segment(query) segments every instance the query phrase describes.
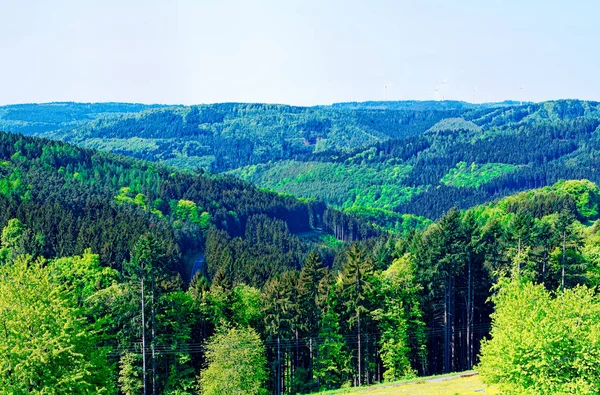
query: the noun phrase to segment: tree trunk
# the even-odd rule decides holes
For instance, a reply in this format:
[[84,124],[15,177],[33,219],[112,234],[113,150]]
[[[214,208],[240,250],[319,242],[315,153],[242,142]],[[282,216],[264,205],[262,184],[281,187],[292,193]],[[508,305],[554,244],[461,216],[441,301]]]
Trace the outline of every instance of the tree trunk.
[[516,273],[517,277],[520,275],[520,271],[521,247],[521,239],[519,236],[518,244],[518,248],[517,265],[517,269]]
[[450,350],[451,354],[450,359],[450,371],[454,371],[454,366],[456,358],[456,342],[455,319],[455,309],[454,294],[453,277],[450,277],[449,298],[449,310],[450,332]]
[[542,273],[542,283],[545,284],[546,274],[546,268],[548,257],[548,252],[547,248],[544,248],[543,262]]
[[295,331],[296,349],[295,364],[295,368],[298,368],[299,364],[299,335],[297,327]]
[[313,340],[311,336],[309,339],[309,375],[312,381],[314,379],[313,372]]
[[475,291],[473,284],[471,287],[471,297],[470,314],[471,320],[469,324],[470,330],[470,345],[468,350],[470,357],[470,364],[469,369],[473,369],[474,359],[474,324],[475,318],[474,313],[475,297],[474,299]]
[[468,286],[467,293],[468,291],[467,300],[467,312],[466,325],[466,340],[467,356],[466,360],[467,366],[467,370],[470,370],[472,366],[471,347],[471,326],[473,318],[471,309],[472,305],[471,294],[471,285],[472,267],[471,259],[469,259],[468,266]]
[[361,386],[361,374],[362,372],[361,367],[362,369],[361,362],[361,338],[360,317],[360,313],[357,313],[357,331],[358,351],[358,386]]
[[564,291],[565,285],[565,263],[566,243],[566,230],[564,230],[563,233],[563,239],[562,258],[562,272],[561,287],[561,291],[565,292]]
[[157,370],[155,350],[155,338],[156,334],[155,327],[156,326],[155,319],[155,286],[154,275],[152,275],[151,281],[152,293],[152,297],[151,320],[152,324],[151,339],[151,343],[152,351],[151,349],[152,357],[152,391],[153,395],[157,395]]
[[444,330],[443,349],[444,361],[443,365],[444,373],[449,373],[449,354],[450,356],[449,349],[449,330],[448,309],[449,305],[448,300],[448,284],[449,278],[444,287]]
[[369,347],[369,335],[368,332],[365,340],[366,344],[365,364],[365,381],[366,385],[370,385],[370,380],[369,361],[370,352]]
[[278,333],[277,344],[277,395],[281,395],[281,362],[280,341],[280,336]]
[[147,395],[146,370],[146,351],[145,328],[145,306],[144,283],[144,276],[142,273],[141,284],[141,304],[142,326],[142,367],[143,389],[143,394]]

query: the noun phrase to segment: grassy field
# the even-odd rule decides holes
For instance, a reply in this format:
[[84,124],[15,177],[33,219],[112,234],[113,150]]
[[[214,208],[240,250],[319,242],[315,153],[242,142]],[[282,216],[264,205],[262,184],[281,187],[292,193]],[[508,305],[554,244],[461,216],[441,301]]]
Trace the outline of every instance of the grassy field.
[[337,390],[317,393],[325,395],[350,394],[387,395],[405,394],[414,395],[444,395],[483,394],[484,392],[474,392],[477,390],[485,389],[486,395],[494,395],[499,394],[497,389],[485,386],[481,381],[478,375],[463,374],[459,375],[454,374],[442,376],[425,377],[407,381],[382,384],[366,387]]

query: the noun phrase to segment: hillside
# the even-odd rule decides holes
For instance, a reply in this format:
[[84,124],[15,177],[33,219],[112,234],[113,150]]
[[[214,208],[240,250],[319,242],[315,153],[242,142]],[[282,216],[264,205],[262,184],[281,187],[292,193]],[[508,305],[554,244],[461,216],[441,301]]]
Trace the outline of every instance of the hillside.
[[309,161],[278,161],[241,168],[232,173],[266,188],[302,196],[316,197],[343,208],[359,206],[436,218],[452,207],[466,208],[525,189],[549,185],[561,179],[584,178],[599,182],[598,161],[600,113],[597,103],[562,101],[515,107],[506,107],[462,113],[460,117],[445,118],[423,133],[396,139],[390,139],[339,157]]
[[[600,107],[598,103],[570,100],[535,104],[508,102],[476,105],[462,102],[383,102],[345,103],[315,107],[232,103],[186,107],[148,108],[127,114],[114,113],[84,122],[58,123],[35,130],[32,126],[20,131],[63,140],[85,147],[100,149],[187,169],[203,168],[215,172],[227,172],[267,189],[304,198],[315,198],[338,208],[379,218],[379,224],[389,229],[406,231],[398,215],[414,214],[417,223],[424,223],[422,217],[437,219],[451,207],[467,208],[522,190],[550,185],[561,179],[589,179],[598,183]],[[9,129],[17,123],[7,124],[6,113],[0,119]]]
[[102,119],[77,128],[65,128],[46,135],[50,137],[58,138],[88,147],[99,148],[150,160],[156,160],[185,168],[205,168],[220,172],[234,169],[242,166],[289,158],[304,159],[350,151],[380,141],[419,133],[427,129],[441,119],[456,112],[433,109],[425,112],[401,111],[390,113],[379,110],[339,111],[329,108],[258,104],[226,103],[200,106],[157,109],[106,120]]
[[[376,230],[348,215],[330,210],[322,203],[310,201],[302,202],[291,197],[263,191],[234,177],[181,171],[161,165],[75,147],[64,143],[0,132],[0,228],[16,217],[32,232],[23,248],[31,254],[50,258],[83,254],[89,248],[98,253],[103,264],[119,270],[124,261],[129,260],[131,248],[142,234],[149,231],[167,246],[170,269],[189,281],[190,261],[200,254],[207,256],[202,272],[211,279],[222,264],[214,253],[222,254],[225,243],[232,262],[226,273],[234,279],[252,284],[261,284],[277,273],[293,268],[298,268],[310,249],[322,244],[320,239],[330,237],[336,231],[345,233],[344,240],[356,240],[377,235]],[[296,234],[317,233],[317,238],[300,239]],[[262,248],[247,254],[249,242]]]

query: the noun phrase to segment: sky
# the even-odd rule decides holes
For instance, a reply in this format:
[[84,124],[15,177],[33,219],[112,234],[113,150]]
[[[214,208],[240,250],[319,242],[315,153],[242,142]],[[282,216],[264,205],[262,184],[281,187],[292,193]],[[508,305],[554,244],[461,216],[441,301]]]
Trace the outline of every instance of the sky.
[[595,0],[560,1],[550,0],[453,0],[443,1],[419,0],[273,0],[249,1],[221,0],[0,0],[0,104],[61,101],[190,104],[225,102],[259,102],[310,105],[349,101],[387,100],[459,100],[478,102],[511,100],[534,101],[569,98],[600,100],[599,2]]

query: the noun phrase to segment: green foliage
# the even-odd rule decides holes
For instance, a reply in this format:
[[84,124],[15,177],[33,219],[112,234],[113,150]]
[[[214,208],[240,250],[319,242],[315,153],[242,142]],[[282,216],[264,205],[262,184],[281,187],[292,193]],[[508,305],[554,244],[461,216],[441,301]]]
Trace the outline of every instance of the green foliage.
[[385,271],[381,273],[379,296],[384,301],[382,307],[372,312],[374,319],[378,322],[378,326],[381,332],[381,359],[385,368],[384,377],[385,381],[393,381],[403,378],[414,377],[416,373],[412,366],[420,361],[411,361],[411,344],[417,350],[417,354],[420,359],[424,359],[425,343],[425,332],[419,306],[419,294],[420,288],[416,281],[416,265],[410,255],[405,255],[393,261],[392,265]]
[[415,230],[423,229],[430,225],[432,221],[426,218],[420,216],[416,216],[412,214],[398,214],[398,213],[382,209],[355,206],[345,210],[345,212],[355,215],[369,222],[374,226],[396,233],[407,235],[410,231]]
[[581,218],[593,220],[598,219],[599,215],[600,195],[600,190],[597,185],[587,180],[572,180],[568,181],[560,182],[553,187],[557,190],[565,192],[574,198],[576,203],[578,212]]
[[516,279],[501,281],[493,298],[496,308],[493,318],[491,340],[483,340],[481,361],[478,368],[486,383],[498,383],[503,393],[510,394],[594,394],[600,392],[600,300],[593,290],[582,287],[571,289],[553,296],[540,285],[535,285]]
[[374,207],[391,210],[406,202],[417,190],[398,186],[411,170],[409,165],[356,164],[352,158],[345,163],[285,161],[266,164],[254,165],[236,170],[230,173],[265,188],[306,198],[316,198],[337,206],[346,208],[356,206]]
[[196,370],[193,364],[190,344],[194,341],[194,329],[198,327],[200,309],[189,294],[181,291],[175,290],[160,296],[157,308],[156,319],[156,342],[158,348],[169,350],[167,355],[162,356],[161,363],[169,367],[163,375],[163,385],[161,393],[175,395],[193,394],[196,386]]
[[487,163],[480,165],[473,163],[469,166],[466,162],[460,162],[439,181],[446,185],[458,187],[477,188],[483,184],[488,182],[493,179],[512,172],[518,169],[518,167],[510,164],[498,163]]
[[116,270],[106,267],[101,267],[99,255],[92,253],[89,249],[84,252],[83,256],[67,257],[55,259],[50,264],[53,276],[55,276],[60,283],[67,285],[73,290],[78,297],[80,304],[85,300],[99,291],[107,288],[117,282],[119,275]]
[[230,394],[235,395],[254,395],[267,393],[263,386],[267,378],[265,349],[259,336],[252,328],[234,328],[222,333],[215,334],[206,345],[206,352],[207,368],[201,372],[199,380],[200,389],[203,394],[212,395]]
[[5,130],[17,133],[32,134],[72,127],[76,125],[82,125],[96,119],[100,119],[127,113],[136,113],[151,108],[165,107],[161,105],[153,105],[118,103],[97,103],[93,104],[87,103],[57,102],[55,103],[33,104],[22,104],[0,107],[0,130]]
[[188,200],[182,200],[176,201],[171,201],[171,212],[173,217],[181,221],[189,221],[192,223],[199,224],[202,229],[206,230],[209,226],[211,221],[211,217],[209,213],[202,210],[202,208],[197,206],[195,202]]
[[143,390],[142,371],[140,361],[140,355],[129,352],[125,352],[121,357],[119,363],[119,373],[118,382],[120,391],[125,395],[137,395]]
[[335,313],[334,309],[330,308],[324,312],[320,323],[319,338],[324,339],[319,343],[315,369],[315,373],[322,383],[323,389],[330,389],[338,387],[342,385],[351,373],[352,369],[349,363],[350,358],[350,354],[347,349],[343,336],[340,332],[340,317]]
[[4,393],[77,394],[100,393],[116,393],[112,380],[114,372],[112,364],[107,360],[107,349],[98,346],[99,336],[94,326],[89,324],[76,303],[76,293],[70,288],[53,281],[52,267],[45,267],[42,261],[32,261],[26,257],[20,257],[11,264],[0,266],[0,324],[3,328],[0,343],[0,392]]
[[256,327],[262,319],[261,313],[262,307],[260,290],[257,289],[244,284],[239,284],[232,291],[232,302],[231,306],[232,312],[232,322],[242,327]]
[[24,253],[20,248],[22,247],[22,241],[27,228],[17,219],[11,219],[6,226],[2,229],[0,255],[5,261],[10,254],[13,258]]
[[[82,145],[88,137],[105,140],[117,151],[185,166],[208,165],[216,172],[239,168],[274,185],[281,193],[266,192],[231,177],[196,171],[182,172],[159,165],[90,151],[59,143],[0,133],[0,180],[6,180],[0,199],[0,224],[8,226],[2,240],[2,267],[16,265],[23,253],[51,258],[40,270],[47,270],[53,297],[63,292],[70,308],[97,345],[108,345],[119,356],[118,375],[108,361],[108,391],[139,392],[142,359],[138,345],[143,327],[148,348],[146,377],[150,383],[155,365],[158,393],[192,393],[197,376],[207,359],[198,345],[209,337],[255,330],[255,347],[269,358],[271,389],[279,374],[285,394],[362,383],[440,371],[471,369],[494,307],[489,301],[491,283],[504,272],[513,272],[552,291],[561,287],[564,267],[565,288],[599,284],[598,226],[589,227],[598,214],[598,188],[590,181],[568,181],[506,198],[465,212],[452,210],[435,223],[411,213],[437,217],[454,205],[468,206],[556,180],[590,177],[597,182],[596,161],[598,117],[597,104],[559,101],[551,106],[464,107],[413,112],[306,109],[279,106],[229,105],[149,111],[138,116],[99,121],[75,136]],[[346,208],[339,212],[310,197],[299,202],[285,192],[302,192]],[[185,293],[189,257],[199,257],[195,279]],[[453,186],[439,183],[454,168]],[[231,378],[215,367],[220,383],[229,383]],[[222,364],[246,362],[244,358],[218,359]],[[515,169],[497,175],[499,162]],[[257,372],[251,367],[229,366],[235,371]],[[147,301],[142,321],[141,296]],[[0,288],[12,284],[4,275]],[[260,386],[270,377],[263,371]],[[233,342],[222,340],[223,350]],[[459,162],[479,164],[470,168]]]
[[148,211],[162,219],[163,214],[158,208],[149,206],[147,199],[145,195],[140,193],[137,194],[133,197],[131,197],[132,193],[130,187],[122,187],[119,191],[119,195],[115,196],[115,200],[120,203],[127,203],[135,205],[146,211]]
[[[89,104],[61,103],[0,107],[0,126],[7,130],[41,134],[47,137],[61,139],[86,147],[107,150],[190,170],[203,169],[218,172],[230,171],[263,187],[287,194],[316,198],[340,208],[359,206],[413,214],[429,218],[438,218],[455,205],[463,209],[523,190],[551,184],[563,179],[589,178],[593,182],[600,182],[597,175],[600,114],[598,103],[578,100],[562,100],[536,104],[509,102],[476,105],[444,102],[342,103],[330,106],[298,107],[279,105],[230,103],[198,106],[149,106],[130,104]],[[64,173],[72,180],[98,183],[97,174],[75,169],[81,155],[78,151],[54,145],[37,152],[40,162],[52,167],[72,167]],[[148,190],[142,191],[143,180],[129,180],[114,186],[114,190],[126,186],[150,199]],[[193,201],[210,213],[215,224],[220,224],[207,205],[186,196],[169,196],[164,201],[184,199]],[[25,153],[26,146],[16,146],[12,161],[19,164]],[[590,207],[582,212],[583,216],[594,217],[598,215],[590,202]]]
[[[6,165],[1,167],[0,168],[0,193],[8,198],[17,198],[25,200],[31,200],[30,186],[23,183],[23,177],[21,172],[18,167],[14,167],[10,165]],[[11,169],[10,173],[6,174],[10,168]]]
[[583,258],[588,264],[586,276],[588,280],[588,285],[591,287],[596,287],[600,285],[600,234],[596,231],[594,231],[597,226],[598,222],[596,222],[596,226],[592,230],[591,234],[585,238],[585,243],[582,249],[582,254]]
[[29,254],[31,256],[35,257],[39,256],[44,243],[44,237],[41,235],[34,235],[22,222],[15,218],[8,220],[7,225],[3,228],[0,240],[0,264],[11,262],[21,255]]

